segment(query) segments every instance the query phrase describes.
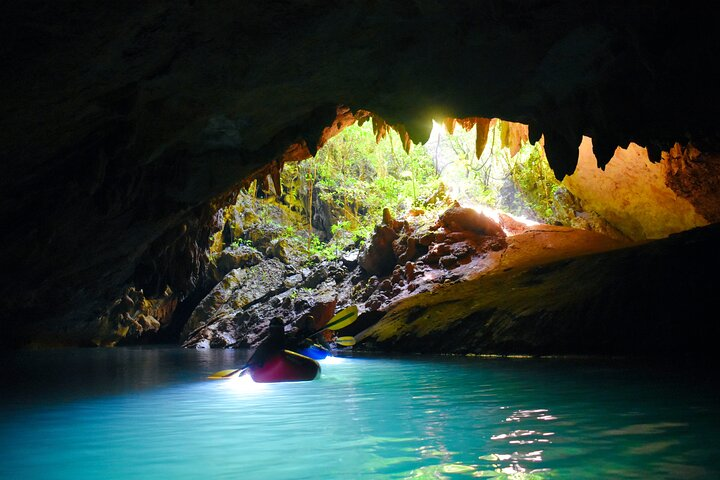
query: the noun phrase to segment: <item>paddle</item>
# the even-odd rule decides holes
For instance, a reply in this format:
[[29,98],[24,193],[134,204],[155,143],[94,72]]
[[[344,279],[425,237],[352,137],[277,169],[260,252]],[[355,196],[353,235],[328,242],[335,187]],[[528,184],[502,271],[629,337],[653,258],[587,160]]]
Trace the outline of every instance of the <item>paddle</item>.
[[244,367],[240,369],[229,369],[218,371],[207,377],[209,379],[228,379],[233,377],[235,373],[240,372],[238,377],[242,375],[248,371],[248,367]]
[[309,335],[309,337],[313,337],[326,330],[338,330],[351,324],[358,318],[358,309],[356,305],[352,305],[337,313],[331,318],[325,326]]
[[352,336],[342,336],[344,337],[339,337],[335,339],[335,343],[342,346],[350,346],[355,345],[356,341],[354,337]]

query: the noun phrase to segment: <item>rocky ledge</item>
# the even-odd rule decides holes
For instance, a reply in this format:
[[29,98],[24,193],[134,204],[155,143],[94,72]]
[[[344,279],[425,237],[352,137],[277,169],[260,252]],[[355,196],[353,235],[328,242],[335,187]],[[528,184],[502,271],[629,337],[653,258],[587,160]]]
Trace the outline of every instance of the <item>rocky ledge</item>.
[[265,258],[257,265],[234,268],[196,308],[184,330],[185,347],[253,347],[264,337],[270,317],[283,316],[288,333],[314,322],[312,328],[320,327],[334,312],[350,304],[359,305],[359,320],[337,333],[356,336],[355,349],[437,353],[492,354],[635,354],[703,351],[718,331],[706,315],[714,286],[701,273],[720,267],[720,257],[713,246],[720,237],[719,226],[702,227],[661,240],[630,243],[585,230],[547,225],[524,225],[503,214],[498,221],[474,210],[453,205],[432,223],[419,211],[413,211],[404,219],[393,219],[388,212],[363,250],[348,250],[336,261],[321,262],[312,267],[298,267],[275,258]]

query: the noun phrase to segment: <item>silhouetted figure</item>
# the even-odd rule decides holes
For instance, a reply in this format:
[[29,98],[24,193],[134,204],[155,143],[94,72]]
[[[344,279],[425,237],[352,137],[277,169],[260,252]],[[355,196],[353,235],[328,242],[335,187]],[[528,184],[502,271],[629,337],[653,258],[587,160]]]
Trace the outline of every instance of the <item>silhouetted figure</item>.
[[298,352],[305,348],[308,348],[314,345],[321,346],[330,353],[331,348],[327,341],[323,336],[322,333],[313,335],[314,332],[312,326],[315,325],[315,320],[312,315],[308,315],[296,321],[295,330],[291,336],[286,339],[286,348]]
[[262,367],[267,359],[278,353],[283,351],[285,347],[284,324],[281,317],[275,317],[270,322],[268,335],[258,347],[247,362],[245,367]]
[[286,347],[291,350],[298,351],[303,348],[309,347],[313,343],[309,336],[312,332],[311,327],[315,321],[311,315],[306,315],[296,321],[292,332],[286,339]]

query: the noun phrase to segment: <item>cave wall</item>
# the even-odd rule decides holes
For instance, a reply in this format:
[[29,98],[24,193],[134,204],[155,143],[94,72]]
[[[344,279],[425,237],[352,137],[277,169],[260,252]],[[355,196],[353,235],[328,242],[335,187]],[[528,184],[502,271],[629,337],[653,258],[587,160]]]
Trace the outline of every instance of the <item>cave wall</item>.
[[546,152],[559,179],[574,170],[582,134],[592,137],[594,154],[603,166],[618,146],[634,142],[649,149],[652,161],[676,142],[691,142],[703,152],[717,152],[717,78],[708,67],[718,49],[710,8],[682,2],[462,1],[344,2],[331,5],[311,0],[294,2],[160,1],[140,4],[70,1],[62,2],[23,1],[5,6],[1,26],[0,179],[2,232],[0,310],[5,331],[3,343],[19,345],[40,332],[72,340],[80,332],[91,332],[129,285],[149,297],[171,290],[179,301],[198,285],[216,209],[245,178],[284,156],[292,144],[313,153],[327,128],[337,124],[339,105],[372,111],[421,142],[427,139],[432,117],[495,117],[529,124],[531,141],[544,134]]
[[[699,158],[700,152],[684,151],[678,146],[665,153],[662,161],[654,163],[649,160],[646,149],[633,143],[624,148],[618,147],[609,163],[601,170],[592,149],[592,139],[584,136],[579,148],[578,163],[575,172],[564,178],[563,183],[582,203],[585,210],[596,212],[631,240],[657,239],[717,221],[720,210],[720,192],[708,187],[717,183],[716,179],[720,173],[717,160],[709,157]],[[692,178],[698,176],[692,195],[686,196],[674,186],[676,177]],[[705,175],[693,173],[699,168],[716,170]]]

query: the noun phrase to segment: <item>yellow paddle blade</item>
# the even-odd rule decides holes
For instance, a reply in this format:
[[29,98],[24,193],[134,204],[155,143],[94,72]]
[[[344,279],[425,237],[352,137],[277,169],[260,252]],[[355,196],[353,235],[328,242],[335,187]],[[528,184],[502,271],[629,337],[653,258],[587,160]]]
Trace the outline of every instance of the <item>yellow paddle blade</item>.
[[335,339],[335,343],[342,346],[351,346],[356,344],[356,339],[352,336],[342,336],[344,337],[339,337]]
[[358,314],[358,308],[355,304],[348,307],[335,314],[326,325],[323,329],[338,330],[349,325],[354,322],[357,318]]
[[230,378],[236,373],[240,371],[240,369],[225,369],[227,370],[223,370],[216,372],[206,378],[210,379],[226,379]]

